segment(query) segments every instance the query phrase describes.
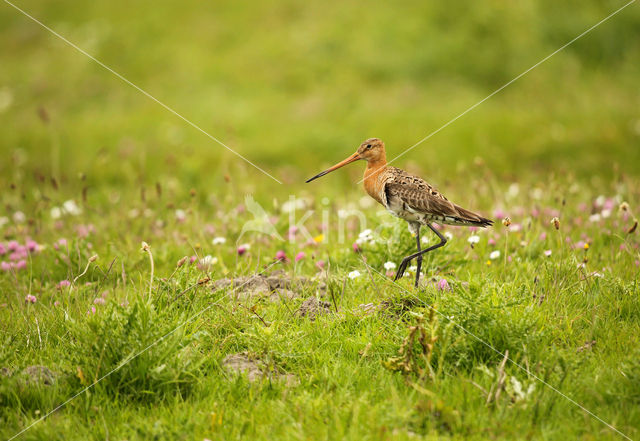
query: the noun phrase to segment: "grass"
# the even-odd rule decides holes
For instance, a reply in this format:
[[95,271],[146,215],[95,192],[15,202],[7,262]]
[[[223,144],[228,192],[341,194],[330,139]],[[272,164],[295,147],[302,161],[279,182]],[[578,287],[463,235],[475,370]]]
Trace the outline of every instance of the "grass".
[[[280,179],[283,186],[256,171],[7,6],[0,9],[1,34],[0,123],[7,128],[0,137],[0,201],[0,262],[0,365],[11,372],[0,374],[0,438],[7,440],[64,402],[64,406],[20,435],[19,439],[622,439],[620,435],[566,398],[570,398],[634,440],[640,432],[640,351],[635,347],[640,328],[638,231],[632,231],[640,202],[638,132],[638,7],[633,5],[394,163],[422,175],[454,201],[498,220],[492,229],[477,231],[445,227],[452,240],[425,260],[426,283],[416,291],[409,276],[394,284],[385,273],[415,246],[404,224],[362,196],[359,163],[307,185],[304,180],[351,153],[364,137],[380,136],[393,157],[622,5],[615,2],[558,5],[552,2],[449,5],[363,6],[351,1],[324,7],[286,2],[201,4],[189,1],[178,4],[18,4]],[[307,278],[295,297],[273,302],[262,296],[242,296],[247,287],[216,289],[215,280],[277,270],[287,279]],[[268,375],[260,382],[233,375],[223,366],[226,356],[245,352]],[[241,230],[254,216],[257,202],[281,238]],[[305,300],[318,295],[332,307],[312,321],[295,313]],[[43,365],[56,377],[49,385],[23,369]],[[288,261],[277,262],[276,252],[284,251]],[[293,383],[277,378],[290,373]]]

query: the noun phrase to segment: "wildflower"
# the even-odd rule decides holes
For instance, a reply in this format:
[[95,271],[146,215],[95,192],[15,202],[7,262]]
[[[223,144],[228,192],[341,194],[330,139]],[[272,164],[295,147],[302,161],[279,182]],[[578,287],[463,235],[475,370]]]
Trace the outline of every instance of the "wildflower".
[[522,230],[522,224],[517,223],[510,225],[510,231],[517,232]]
[[558,217],[553,217],[550,222],[554,227],[557,230],[559,230],[560,226],[560,221]]
[[486,263],[487,266],[490,266],[491,264],[491,260],[487,260]]
[[63,203],[63,211],[71,215],[76,216],[82,213],[82,211],[78,206],[74,200],[68,200]]
[[5,225],[9,222],[9,219],[5,216],[1,216],[0,219],[0,227],[4,226]]
[[50,215],[52,219],[58,219],[60,218],[62,214],[62,210],[58,207],[52,207],[50,211]]
[[14,240],[7,242],[7,249],[10,251],[16,251],[19,247],[20,246],[18,242]]
[[589,243],[585,242],[583,246],[583,248],[584,250],[588,250],[590,246]]
[[391,270],[387,270],[389,271],[385,271],[387,272],[385,273],[388,278],[394,277],[395,275],[395,271]]
[[181,209],[177,209],[175,212],[175,217],[178,222],[184,222],[186,219],[186,215],[185,211]]
[[4,261],[3,261],[1,262],[0,263],[0,270],[7,272],[11,270],[12,268],[12,264],[8,262]]
[[494,246],[496,244],[496,240],[494,238],[490,238],[488,239],[488,243],[490,246]]
[[19,211],[16,211],[13,216],[13,219],[15,223],[21,223],[25,222],[26,218],[26,217],[23,212]]
[[452,240],[453,238],[453,234],[450,232],[448,231],[444,233],[445,238],[448,240]]
[[611,215],[611,210],[609,209],[603,209],[601,213],[602,218],[609,218]]
[[87,315],[95,314],[97,310],[96,310],[95,306],[92,306],[90,310],[87,311]]
[[306,256],[304,252],[300,251],[295,257],[295,262],[297,262],[301,260]]
[[27,263],[26,260],[19,260],[15,265],[15,269],[20,270],[24,269],[27,267]]
[[629,211],[629,204],[625,201],[626,202],[622,202],[619,206],[619,210],[626,212]]
[[354,279],[360,276],[361,274],[358,270],[354,270],[348,274],[348,276],[350,279]]
[[198,257],[196,255],[192,255],[189,259],[189,263],[192,264],[198,260]]
[[498,219],[500,218],[504,218],[506,217],[506,213],[505,213],[500,209],[496,209],[493,214],[493,217]]
[[98,297],[94,299],[93,303],[99,305],[104,305],[106,304],[106,300],[102,297]]
[[183,266],[186,262],[188,258],[187,256],[183,256],[177,263],[176,266],[178,268]]
[[547,236],[545,232],[544,232],[540,234],[539,239],[541,241],[545,241]]
[[357,240],[356,241],[357,244],[361,244],[369,242],[370,243],[374,241],[372,234],[372,230],[370,229],[364,229],[359,235]]
[[320,260],[316,262],[316,266],[319,270],[323,270],[325,266],[325,262],[324,260]]
[[34,252],[38,250],[38,244],[34,241],[30,239],[26,241],[26,248],[27,248],[29,252]]
[[597,213],[590,215],[589,220],[589,221],[595,223],[600,221],[601,219],[601,215],[598,213]]
[[67,287],[71,285],[71,283],[70,281],[65,279],[65,280],[60,281],[57,285],[57,288],[61,289],[62,288]]
[[439,291],[451,291],[451,288],[447,280],[443,278],[438,281],[436,286]]
[[313,240],[315,243],[319,243],[323,241],[324,239],[324,234],[321,234],[314,237]]
[[500,256],[500,252],[499,250],[495,250],[490,253],[489,258],[492,260],[498,259]]
[[385,265],[383,265],[386,270],[392,270],[396,268],[396,264],[394,262],[388,261],[383,264]]
[[480,237],[476,235],[473,235],[468,238],[468,242],[473,248],[473,245],[479,243],[480,239]]
[[552,253],[552,250],[545,250],[543,254],[544,254],[545,257],[550,257]]
[[212,257],[211,255],[206,255],[206,256],[199,260],[200,266],[207,267],[214,265],[219,261],[216,257]]
[[0,243],[0,255],[5,255],[7,252],[7,248],[3,245],[5,244]]
[[213,237],[212,244],[214,245],[218,245],[226,243],[226,238],[224,237],[215,237],[214,239]]
[[286,254],[283,250],[278,250],[275,256],[276,260],[285,262],[288,260]]
[[243,244],[238,247],[237,250],[238,255],[242,255],[245,254],[248,249],[247,244]]
[[511,224],[511,219],[508,217],[504,217],[504,220],[503,218],[502,222],[505,227],[509,227]]
[[30,294],[25,297],[25,302],[28,303],[32,303],[32,304],[36,303],[37,299],[36,297]]
[[282,212],[287,213],[293,212],[298,209],[304,209],[306,205],[305,201],[302,199],[298,199],[290,198],[290,200],[282,204],[281,209]]
[[353,251],[357,253],[358,253],[362,250],[361,249],[358,243],[356,242],[355,241],[352,245]]

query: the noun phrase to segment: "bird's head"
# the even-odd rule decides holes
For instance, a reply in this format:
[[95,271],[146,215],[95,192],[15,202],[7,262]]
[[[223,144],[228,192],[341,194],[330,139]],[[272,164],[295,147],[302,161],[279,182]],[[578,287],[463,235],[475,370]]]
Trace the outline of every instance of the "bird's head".
[[359,155],[360,159],[376,162],[384,158],[386,159],[385,150],[383,141],[377,138],[370,138],[363,142],[359,147],[356,153]]
[[377,162],[381,160],[386,160],[384,144],[379,138],[370,138],[363,142],[359,147],[355,153],[344,160],[324,171],[306,181],[308,183],[350,163],[359,160],[365,160],[369,162]]

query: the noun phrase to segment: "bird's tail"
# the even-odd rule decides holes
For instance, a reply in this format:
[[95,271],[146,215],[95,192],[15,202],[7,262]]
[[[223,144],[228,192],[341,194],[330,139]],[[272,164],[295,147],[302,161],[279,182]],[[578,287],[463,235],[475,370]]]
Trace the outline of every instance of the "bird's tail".
[[494,221],[456,205],[455,207],[458,214],[458,216],[456,216],[456,220],[460,222],[460,224],[468,226],[474,226],[481,227],[485,228],[493,225]]

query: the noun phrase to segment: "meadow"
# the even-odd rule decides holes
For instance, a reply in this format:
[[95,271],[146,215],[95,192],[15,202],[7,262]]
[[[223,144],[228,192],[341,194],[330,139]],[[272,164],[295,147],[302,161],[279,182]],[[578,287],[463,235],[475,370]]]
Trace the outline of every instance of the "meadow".
[[[425,258],[420,288],[413,288],[413,273],[393,283],[395,266],[416,246],[403,221],[394,218],[362,192],[360,161],[307,185],[304,181],[352,153],[369,136],[384,139],[391,160],[625,4],[617,1],[552,1],[368,4],[351,0],[327,4],[286,1],[244,2],[47,2],[34,0],[13,3],[232,149],[228,150],[4,2],[0,9],[0,439],[353,439],[636,439],[640,436],[640,242],[637,217],[640,203],[640,5],[633,3],[392,163],[424,177],[453,201],[496,220],[490,229],[441,227],[449,243]],[[437,240],[424,229],[425,244]]]

